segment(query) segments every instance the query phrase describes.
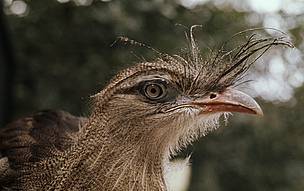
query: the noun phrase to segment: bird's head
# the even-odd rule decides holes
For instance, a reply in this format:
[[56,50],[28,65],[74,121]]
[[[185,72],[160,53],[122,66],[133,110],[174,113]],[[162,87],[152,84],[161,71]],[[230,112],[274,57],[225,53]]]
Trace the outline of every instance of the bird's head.
[[193,38],[191,38],[191,43],[190,54],[184,57],[173,55],[164,55],[152,62],[147,62],[141,63],[126,69],[117,74],[105,89],[95,96],[95,115],[102,116],[107,123],[106,131],[113,141],[119,144],[124,144],[139,145],[142,143],[148,147],[156,146],[159,149],[172,154],[180,148],[189,144],[189,143],[219,126],[219,120],[220,116],[233,112],[237,112],[258,115],[262,115],[263,113],[260,107],[254,99],[248,95],[235,89],[234,85],[252,64],[255,60],[251,58],[254,55],[260,56],[273,45],[290,45],[281,39],[267,38],[258,39],[251,36],[246,42],[230,52],[219,51],[207,60],[201,57]]

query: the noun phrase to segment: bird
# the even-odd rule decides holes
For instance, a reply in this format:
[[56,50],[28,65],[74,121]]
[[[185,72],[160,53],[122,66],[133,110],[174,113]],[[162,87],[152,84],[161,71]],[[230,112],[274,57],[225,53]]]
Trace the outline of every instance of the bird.
[[[192,26],[187,36],[189,40],[188,44],[189,50],[185,55],[171,55],[158,52],[159,56],[151,61],[143,61],[120,71],[101,91],[91,97],[92,103],[91,111],[88,117],[76,117],[67,112],[58,110],[45,110],[14,121],[0,130],[0,189],[5,190],[87,190],[124,191],[128,190],[163,191],[171,190],[168,181],[167,173],[172,167],[172,157],[196,140],[219,128],[222,116],[227,117],[229,113],[234,112],[257,115],[263,115],[263,111],[259,105],[252,97],[245,93],[237,90],[236,86],[256,60],[272,47],[279,45],[286,46],[292,45],[282,38],[268,37],[259,37],[252,35],[238,46],[228,51],[221,47],[218,51],[212,52],[208,58],[202,56],[192,31],[197,27]],[[121,41],[128,42],[127,38],[122,38]]]

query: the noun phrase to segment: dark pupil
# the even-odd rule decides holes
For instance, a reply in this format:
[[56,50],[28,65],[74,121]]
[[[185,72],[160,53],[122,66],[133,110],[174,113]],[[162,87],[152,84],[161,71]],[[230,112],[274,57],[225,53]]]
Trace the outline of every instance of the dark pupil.
[[161,87],[160,87],[156,85],[148,85],[146,89],[146,93],[148,97],[149,96],[151,98],[158,98],[160,95],[161,97],[162,91]]
[[152,94],[155,94],[157,90],[154,88],[153,88],[150,90]]

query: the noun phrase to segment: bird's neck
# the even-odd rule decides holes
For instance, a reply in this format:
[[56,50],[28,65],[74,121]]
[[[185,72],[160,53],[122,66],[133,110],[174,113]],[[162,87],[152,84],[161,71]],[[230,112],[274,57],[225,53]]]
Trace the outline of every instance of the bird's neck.
[[[163,165],[165,148],[162,148],[161,143],[151,143],[138,132],[130,136],[122,132],[118,133],[113,128],[109,129],[111,121],[106,118],[101,118],[98,116],[93,116],[83,128],[78,141],[66,155],[64,163],[65,175],[59,178],[60,184],[65,187],[74,186],[75,181],[79,183],[79,189],[86,188],[93,190],[97,188],[104,190],[166,190],[165,182],[163,176]],[[121,131],[121,127],[116,129]],[[60,169],[62,173],[62,166]]]

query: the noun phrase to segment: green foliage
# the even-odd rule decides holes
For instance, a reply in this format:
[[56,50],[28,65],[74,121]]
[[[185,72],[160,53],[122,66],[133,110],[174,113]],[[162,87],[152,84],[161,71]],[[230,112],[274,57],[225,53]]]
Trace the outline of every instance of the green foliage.
[[[61,4],[53,0],[42,1],[27,1],[30,10],[28,15],[20,18],[11,14],[8,18],[17,64],[16,78],[14,85],[16,108],[15,116],[20,116],[40,109],[63,109],[78,115],[84,114],[88,112],[87,108],[89,96],[100,91],[114,73],[120,68],[146,59],[151,60],[155,56],[152,51],[146,48],[137,48],[133,46],[124,46],[117,43],[111,46],[118,36],[126,36],[154,47],[161,51],[172,54],[182,52],[187,45],[184,35],[185,28],[174,24],[181,24],[188,27],[194,24],[203,24],[202,30],[195,32],[204,53],[219,45],[236,32],[252,27],[246,20],[249,13],[237,11],[228,6],[220,9],[211,3],[199,6],[194,9],[188,9],[173,1],[122,1],[114,0],[109,2],[95,1],[89,6],[77,6],[72,2]],[[304,89],[300,88],[295,97],[298,103],[291,106],[292,102],[282,105],[264,104],[265,117],[260,119],[237,116],[229,126],[213,133],[202,140],[194,146],[193,163],[193,172],[190,190],[247,190],[289,190],[299,191],[304,189],[303,179],[304,173],[303,137]],[[291,32],[298,38],[304,26],[297,26]],[[301,44],[300,40],[295,44]]]
[[295,98],[299,101],[294,106],[290,106],[290,103],[285,105],[275,105],[268,103],[263,104],[265,116],[259,119],[239,116],[230,123],[227,128],[223,128],[219,131],[215,132],[203,139],[195,146],[199,149],[194,151],[193,162],[194,169],[191,190],[244,190],[248,191],[261,190],[272,190],[281,191],[290,190],[299,191],[304,189],[303,179],[304,177],[303,131],[304,123],[302,116],[304,111],[303,92],[303,87],[297,91]]
[[[197,33],[204,42],[205,49],[215,46],[219,42],[223,42],[226,36],[244,28],[244,19],[240,13],[225,13],[210,6],[202,7],[199,12],[191,11],[173,2],[163,4],[156,1],[132,3],[125,1],[114,1],[107,3],[98,1],[87,7],[80,7],[72,3],[61,4],[53,0],[42,1],[28,1],[30,9],[29,15],[22,17],[10,16],[9,20],[18,63],[15,87],[17,106],[17,116],[36,110],[47,108],[62,108],[77,114],[81,114],[87,110],[83,107],[82,100],[88,100],[88,96],[98,92],[117,69],[135,62],[143,61],[142,57],[146,57],[151,51],[144,48],[138,49],[130,47],[121,48],[118,43],[113,47],[109,46],[120,36],[125,36],[158,48],[161,52],[180,53],[182,48],[186,48],[186,41],[184,35],[185,28],[174,25],[178,23],[190,26],[194,24],[203,24],[203,29]],[[229,23],[232,27],[227,28],[220,23]]]

